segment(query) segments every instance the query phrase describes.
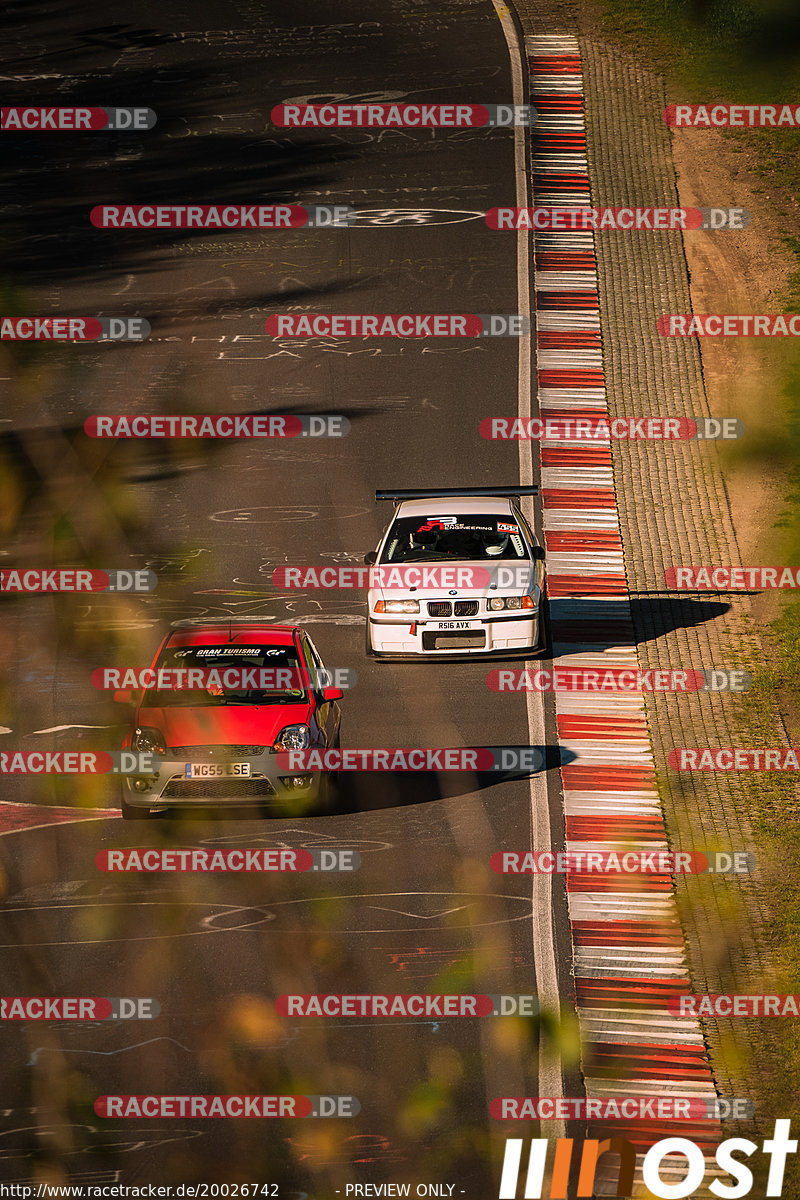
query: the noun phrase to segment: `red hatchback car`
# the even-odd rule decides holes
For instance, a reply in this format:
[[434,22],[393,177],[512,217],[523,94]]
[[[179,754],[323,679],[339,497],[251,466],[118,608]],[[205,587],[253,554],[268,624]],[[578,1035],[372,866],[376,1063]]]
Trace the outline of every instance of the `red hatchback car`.
[[[320,807],[331,807],[332,779],[320,773],[290,774],[278,770],[276,758],[279,751],[339,746],[341,689],[326,686],[329,677],[308,632],[297,626],[222,621],[179,625],[161,643],[152,664],[154,686],[138,693],[133,721],[121,748],[152,753],[161,761],[156,774],[125,777],[122,782],[122,816],[127,820],[148,818],[152,812],[196,806],[281,806],[278,815],[293,816]],[[116,701],[133,703],[133,690],[115,693]]]

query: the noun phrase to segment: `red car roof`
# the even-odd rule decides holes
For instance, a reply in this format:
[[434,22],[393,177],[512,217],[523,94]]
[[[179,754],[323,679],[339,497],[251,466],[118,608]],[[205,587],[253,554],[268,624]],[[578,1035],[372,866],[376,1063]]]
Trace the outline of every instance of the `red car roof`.
[[226,621],[193,627],[174,630],[169,636],[167,644],[188,646],[193,645],[223,645],[232,644],[289,646],[293,644],[295,635],[302,632],[299,626],[269,624],[265,623],[236,623],[229,625]]

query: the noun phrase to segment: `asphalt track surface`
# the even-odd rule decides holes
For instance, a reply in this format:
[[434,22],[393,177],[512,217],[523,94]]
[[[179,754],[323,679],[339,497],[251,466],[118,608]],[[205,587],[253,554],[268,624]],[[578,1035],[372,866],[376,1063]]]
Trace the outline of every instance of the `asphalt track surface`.
[[[3,271],[30,314],[141,315],[154,332],[145,345],[19,347],[0,434],[3,461],[16,460],[26,503],[6,528],[4,562],[46,563],[59,536],[96,565],[153,568],[161,581],[153,596],[24,598],[4,604],[2,748],[89,748],[117,745],[121,711],[88,684],[93,666],[144,665],[170,620],[235,615],[306,625],[328,665],[356,668],[359,685],[343,699],[343,746],[458,746],[556,743],[548,698],[492,694],[484,683],[489,664],[377,664],[364,658],[364,604],[359,592],[275,593],[269,577],[277,565],[356,563],[374,546],[391,509],[373,502],[375,488],[508,484],[520,480],[517,444],[482,441],[479,420],[517,412],[519,349],[516,340],[277,342],[262,331],[265,316],[282,311],[518,313],[517,237],[487,229],[482,212],[515,199],[514,133],[494,130],[279,132],[269,127],[270,108],[293,99],[407,99],[499,103],[513,98],[508,45],[492,3],[360,3],[241,3],[56,5],[43,14],[13,3],[3,103],[143,104],[158,111],[158,127],[147,134],[16,134],[6,175],[9,254]],[[0,814],[0,971],[4,995],[156,996],[162,1013],[154,1022],[1,1025],[0,1180],[23,1181],[48,1162],[57,1181],[147,1183],[233,1180],[279,1184],[281,1197],[332,1197],[352,1182],[454,1183],[454,1196],[495,1195],[505,1136],[538,1133],[499,1125],[487,1113],[494,1095],[579,1094],[574,1062],[540,1046],[536,1022],[492,1019],[407,1022],[278,1018],[273,1001],[281,993],[455,991],[558,994],[570,1008],[569,945],[563,884],[534,895],[529,880],[493,875],[487,864],[493,850],[564,843],[555,757],[536,778],[373,776],[351,780],[340,815],[283,819],[231,813],[129,825],[115,815],[46,824],[64,808],[117,806],[109,781],[4,780]],[[90,414],[174,412],[344,413],[353,426],[347,439],[258,443],[88,443],[80,429]],[[98,849],[154,845],[349,847],[363,855],[360,872],[326,876],[103,876],[93,864]],[[352,230],[101,232],[88,223],[95,203],[267,202],[352,203],[360,217]],[[359,1097],[361,1114],[346,1121],[98,1120],[91,1109],[98,1094],[345,1094]]]

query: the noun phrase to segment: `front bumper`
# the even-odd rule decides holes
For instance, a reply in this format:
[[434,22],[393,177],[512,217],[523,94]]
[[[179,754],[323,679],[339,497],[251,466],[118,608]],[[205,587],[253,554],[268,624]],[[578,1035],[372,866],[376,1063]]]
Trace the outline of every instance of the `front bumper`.
[[[276,753],[267,752],[263,755],[230,759],[236,762],[248,762],[251,774],[241,777],[227,776],[193,779],[185,777],[187,758],[176,759],[162,758],[158,774],[146,776],[126,776],[122,781],[124,800],[130,807],[162,811],[173,808],[200,808],[279,804],[312,804],[321,798],[324,774],[319,772],[293,774],[276,766]],[[209,762],[199,746],[196,762]],[[286,780],[301,780],[302,786],[291,784]]]
[[539,642],[540,611],[532,612],[528,615],[481,615],[465,620],[438,620],[427,617],[420,619],[396,615],[368,616],[368,640],[370,649],[376,656],[412,658],[501,657],[523,655],[536,649]]

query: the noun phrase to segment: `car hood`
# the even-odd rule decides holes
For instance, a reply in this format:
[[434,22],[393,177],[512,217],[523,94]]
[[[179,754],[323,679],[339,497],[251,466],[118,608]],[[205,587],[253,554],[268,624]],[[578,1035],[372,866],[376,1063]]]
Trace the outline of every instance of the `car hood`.
[[289,725],[308,723],[312,711],[307,701],[302,703],[249,706],[158,707],[140,708],[137,718],[138,725],[158,728],[165,736],[167,746],[197,746],[225,744],[272,745],[282,729]]
[[[407,575],[415,567],[420,568],[421,583],[412,589],[398,582],[398,586],[382,586],[373,588],[373,595],[384,600],[413,598],[419,600],[459,598],[479,599],[496,595],[523,594],[529,589],[524,585],[524,568],[535,568],[537,564],[520,560],[516,561],[448,561],[440,563],[397,564]],[[443,582],[428,586],[424,581],[424,572],[435,568],[447,568],[453,582]],[[393,564],[379,564],[384,580],[391,585]],[[490,586],[491,578],[497,578],[497,587]],[[519,581],[518,571],[522,574],[523,582]]]

